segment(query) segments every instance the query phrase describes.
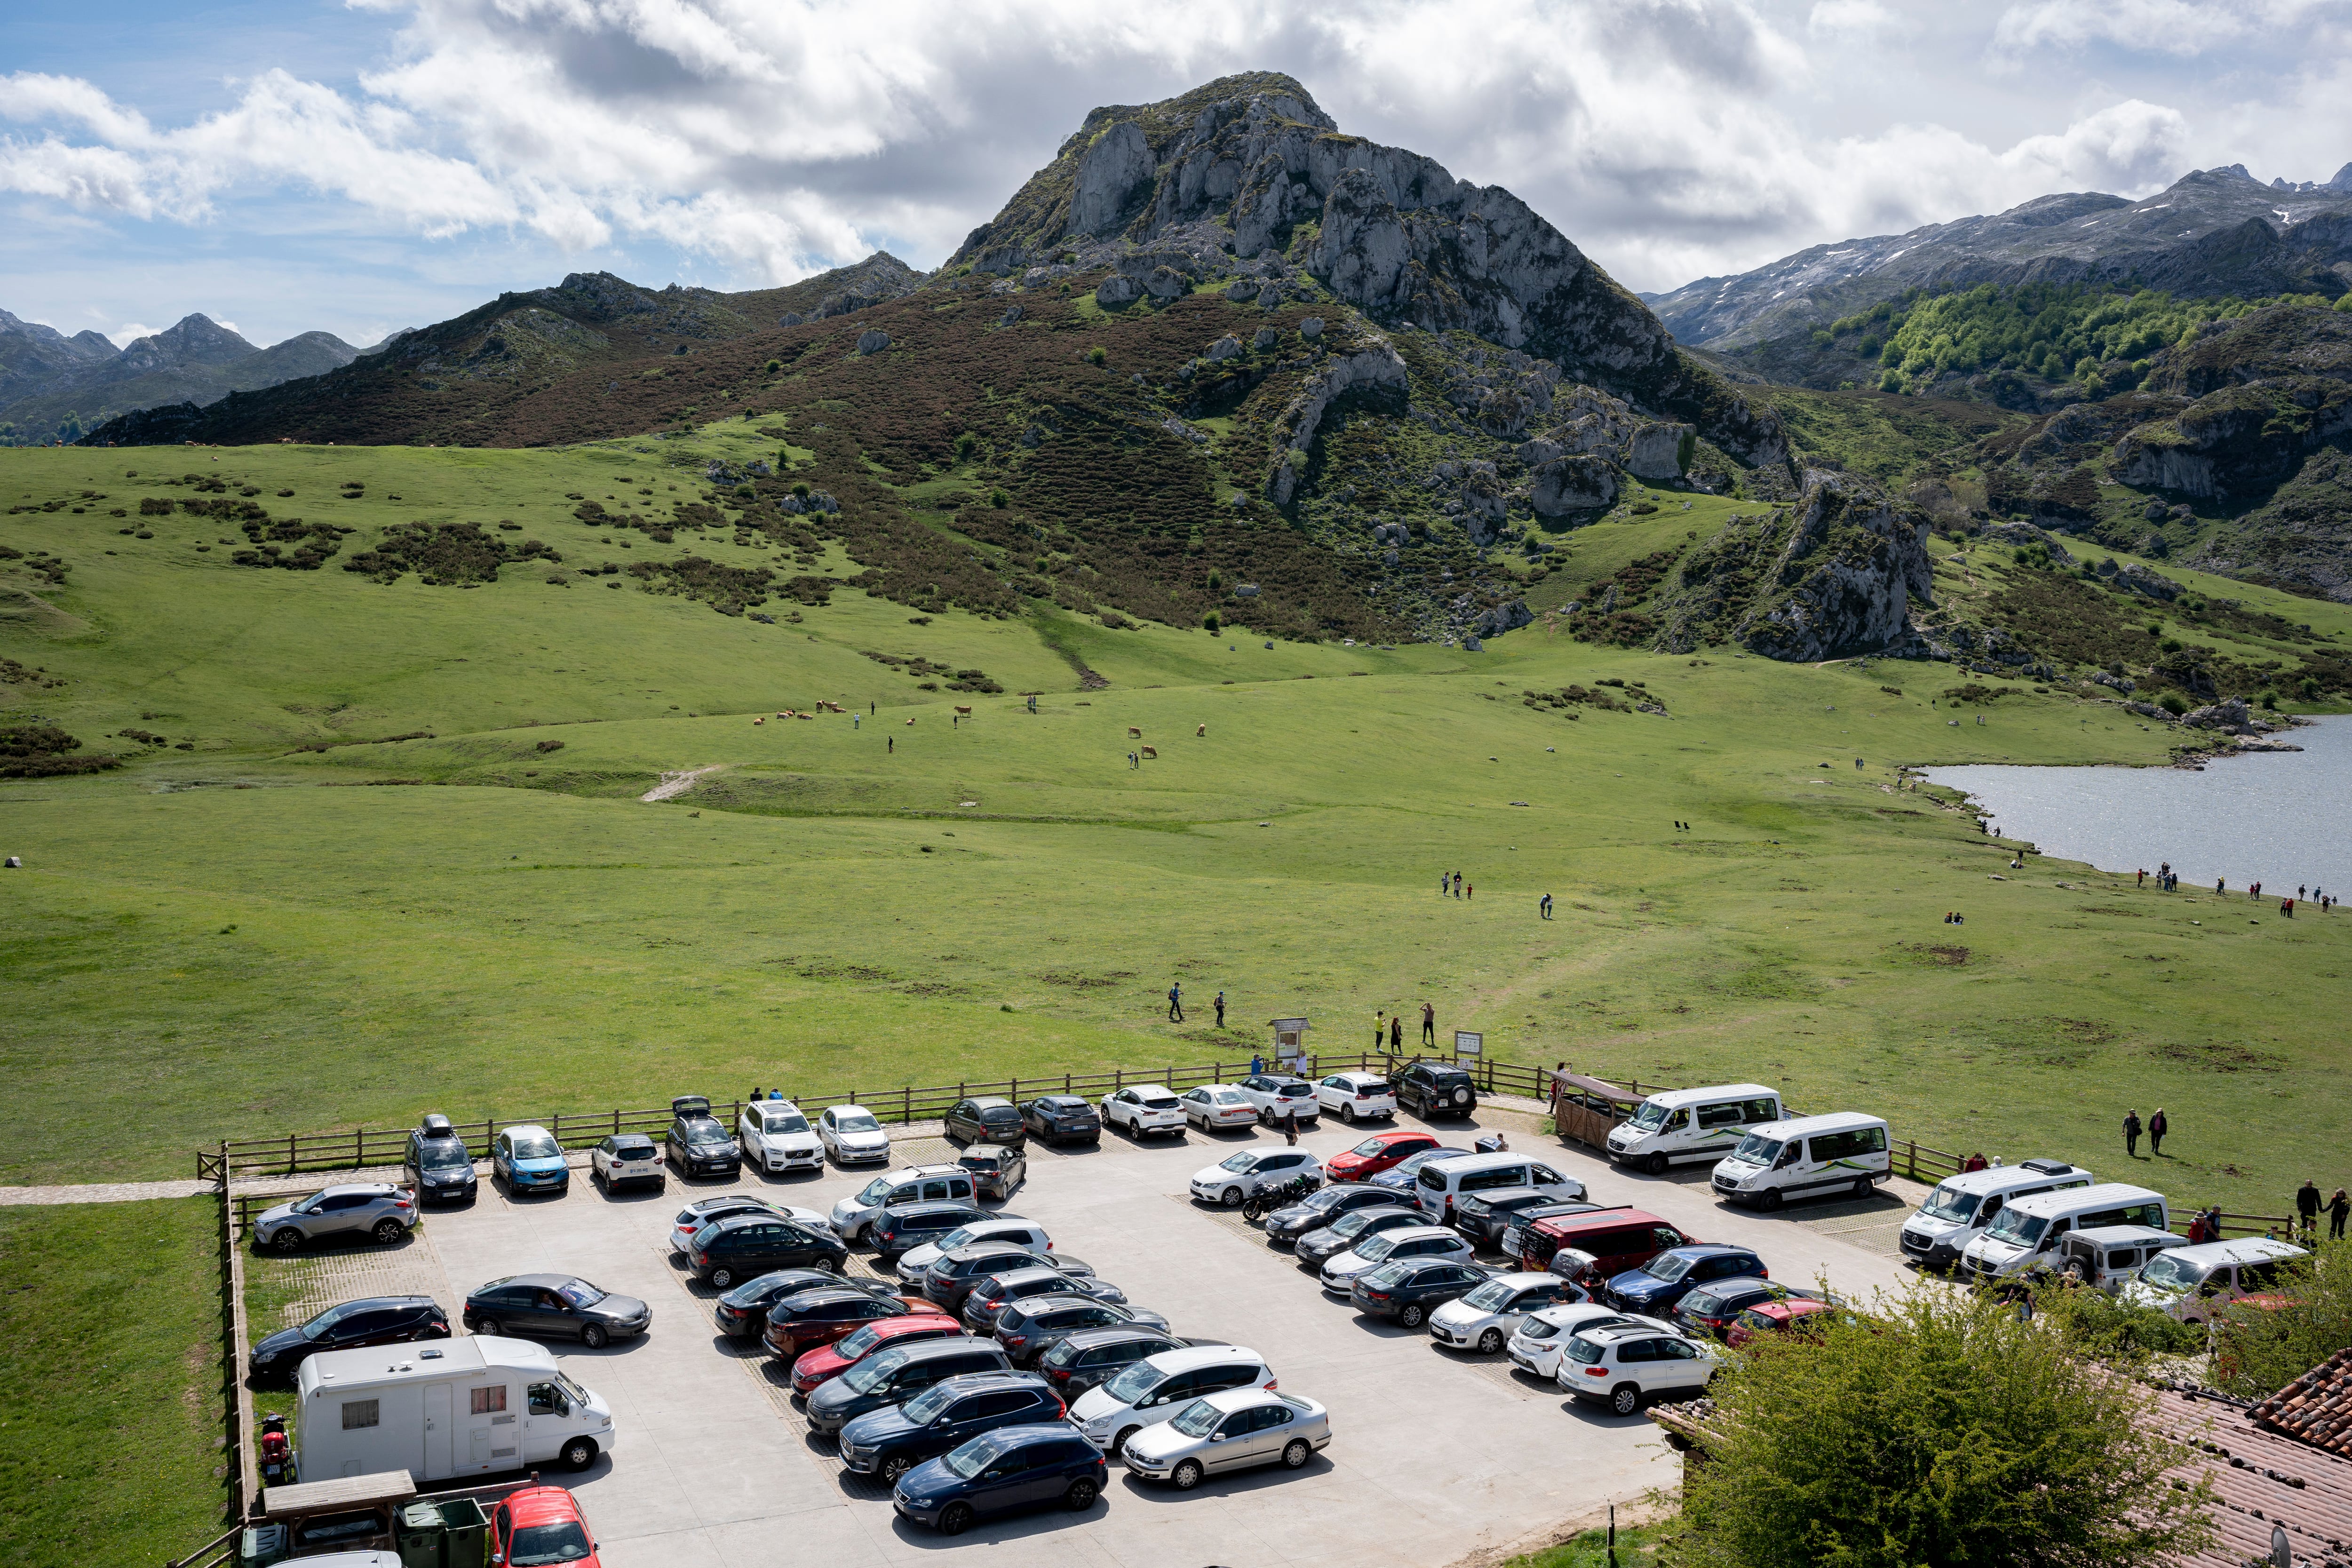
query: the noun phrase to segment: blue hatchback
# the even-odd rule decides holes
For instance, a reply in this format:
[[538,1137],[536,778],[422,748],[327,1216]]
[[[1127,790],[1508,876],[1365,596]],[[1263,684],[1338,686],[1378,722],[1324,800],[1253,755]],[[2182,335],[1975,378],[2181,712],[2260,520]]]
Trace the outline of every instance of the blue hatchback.
[[1657,1317],[1669,1313],[1690,1290],[1703,1284],[1738,1277],[1769,1278],[1768,1270],[1757,1254],[1748,1248],[1724,1244],[1691,1244],[1662,1250],[1641,1268],[1615,1276],[1606,1283],[1608,1301],[1622,1310]]
[[901,1516],[950,1535],[960,1534],[982,1514],[1057,1504],[1080,1512],[1095,1505],[1108,1477],[1108,1462],[1076,1426],[1065,1421],[1004,1427],[973,1438],[943,1456],[917,1466],[900,1478],[894,1490],[893,1506]]
[[546,1192],[561,1194],[568,1191],[569,1169],[564,1152],[550,1131],[534,1125],[519,1125],[500,1130],[492,1143],[492,1175],[504,1179],[510,1193]]

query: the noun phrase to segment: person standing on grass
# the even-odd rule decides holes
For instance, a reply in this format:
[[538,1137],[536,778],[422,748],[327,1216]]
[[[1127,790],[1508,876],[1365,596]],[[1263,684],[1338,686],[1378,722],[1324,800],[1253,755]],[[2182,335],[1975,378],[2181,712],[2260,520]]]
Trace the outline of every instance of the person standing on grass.
[[1441,898],[1447,896],[1450,887],[1450,874],[1441,872],[1440,884]]
[[2314,1238],[2316,1218],[2322,1205],[2321,1196],[2315,1182],[2307,1179],[2295,1194],[2295,1211],[2299,1218],[2301,1234],[2307,1240]]
[[1374,1028],[1372,1041],[1372,1049],[1376,1054],[1380,1049],[1385,1032],[1385,1015],[1383,1009],[1376,1009]]
[[1225,996],[1221,989],[1216,994],[1213,1003],[1215,1016],[1215,1026],[1222,1030],[1224,1026]]
[[1168,994],[1168,1017],[1170,1021],[1181,1022],[1184,1020],[1181,1006],[1181,984],[1171,984]]
[[2347,1218],[2352,1218],[2352,1194],[2348,1194],[2345,1188],[2339,1187],[2329,1201],[2326,1210],[2329,1216],[2329,1240],[2345,1240]]
[[895,753],[895,736],[886,737],[886,752],[890,755]]
[[1465,899],[1475,899],[1475,883],[1468,886],[1465,895]]
[[2147,874],[2144,868],[2140,868],[2136,873],[2136,888],[2143,888]]
[[2162,1141],[2168,1131],[2168,1121],[2163,1108],[2158,1107],[2147,1121],[2147,1129],[2151,1143],[2151,1157],[2160,1157]]
[[1434,1017],[1433,1005],[1424,1001],[1422,1007],[1422,1035],[1423,1045],[1434,1045]]
[[1391,1054],[1402,1054],[1402,1014],[1390,1016],[1389,1044]]
[[2137,1143],[2142,1132],[2142,1124],[2135,1110],[2127,1110],[2121,1127],[2126,1142],[2127,1157],[2137,1158]]

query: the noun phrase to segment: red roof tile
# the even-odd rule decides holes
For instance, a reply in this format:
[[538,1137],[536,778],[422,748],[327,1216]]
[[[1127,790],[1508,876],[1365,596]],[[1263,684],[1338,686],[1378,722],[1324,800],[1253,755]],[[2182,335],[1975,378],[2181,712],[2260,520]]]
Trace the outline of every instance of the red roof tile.
[[2352,1456],[2352,1350],[2343,1351],[2247,1411],[2249,1419],[2335,1455]]
[[2284,1527],[2296,1563],[2313,1568],[2352,1568],[2352,1462],[2255,1424],[2234,1400],[2167,1390],[2159,1392],[2152,1419],[2164,1433],[2200,1450],[2195,1458],[2174,1472],[2185,1480],[2210,1479],[2218,1497],[2213,1517],[2218,1537],[2214,1547],[2177,1562],[2176,1568],[2243,1568],[2250,1560],[2270,1556],[2273,1526]]

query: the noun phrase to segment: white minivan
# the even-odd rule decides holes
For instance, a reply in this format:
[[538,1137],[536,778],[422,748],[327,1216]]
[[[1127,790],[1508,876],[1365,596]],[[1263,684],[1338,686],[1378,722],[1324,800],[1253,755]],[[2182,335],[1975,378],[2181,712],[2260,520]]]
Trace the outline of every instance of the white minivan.
[[2031,1160],[2013,1166],[1997,1166],[1958,1173],[1940,1184],[1905,1224],[1898,1240],[1906,1258],[1926,1268],[1945,1268],[1953,1265],[1970,1241],[1990,1226],[2009,1201],[2050,1191],[2090,1186],[2095,1179],[2089,1171],[2057,1161]]
[[298,1379],[297,1443],[301,1473],[313,1481],[407,1468],[420,1485],[454,1477],[529,1469],[554,1462],[583,1470],[614,1445],[611,1406],[562,1373],[545,1346],[508,1337],[471,1335],[418,1343],[326,1352],[304,1360]]
[[1749,1128],[1734,1152],[1716,1164],[1710,1183],[1718,1197],[1776,1211],[1786,1199],[1834,1191],[1866,1196],[1874,1184],[1892,1177],[1887,1125],[1883,1120],[1860,1113],[1839,1112],[1770,1122]]
[[2060,1238],[2074,1231],[2117,1226],[2137,1226],[2168,1231],[2168,1208],[2162,1194],[2131,1184],[2109,1183],[2042,1194],[2011,1201],[1988,1228],[1963,1249],[1959,1266],[1962,1276],[1980,1281],[2018,1278],[2054,1267]]
[[1542,1158],[1506,1151],[1457,1156],[1424,1163],[1416,1173],[1413,1199],[1433,1223],[1452,1223],[1457,1201],[1463,1196],[1513,1188],[1533,1188],[1558,1201],[1581,1201],[1587,1194],[1582,1183],[1564,1175]]
[[1607,1137],[1607,1151],[1611,1160],[1657,1174],[1664,1174],[1671,1163],[1717,1161],[1733,1152],[1749,1128],[1780,1121],[1783,1113],[1779,1092],[1760,1085],[1742,1084],[1672,1090],[1653,1095]]

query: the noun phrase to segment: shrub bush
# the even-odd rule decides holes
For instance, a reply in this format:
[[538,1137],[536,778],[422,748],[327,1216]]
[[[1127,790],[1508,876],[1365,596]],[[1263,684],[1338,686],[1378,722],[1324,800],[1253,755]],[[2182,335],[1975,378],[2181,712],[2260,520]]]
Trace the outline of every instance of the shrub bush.
[[2176,717],[2183,716],[2188,710],[2188,702],[2179,692],[2166,691],[2158,700],[2158,706]]

